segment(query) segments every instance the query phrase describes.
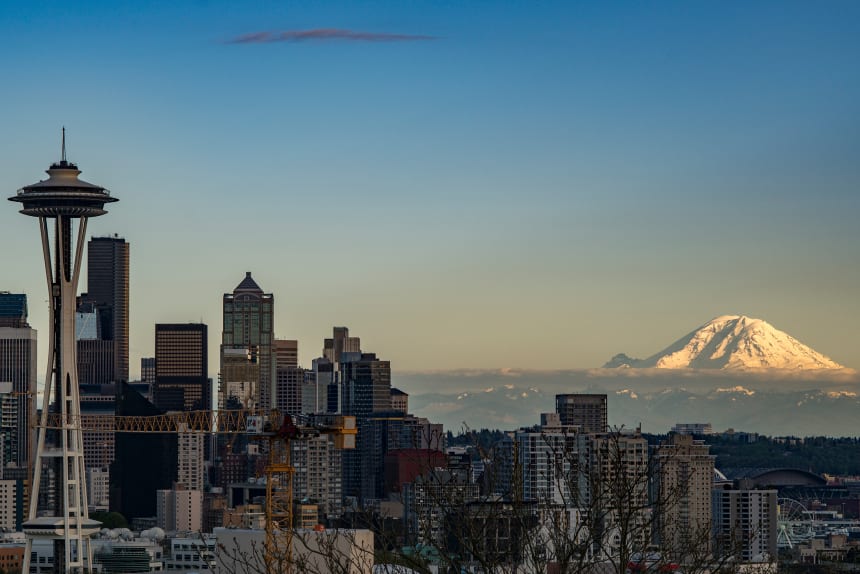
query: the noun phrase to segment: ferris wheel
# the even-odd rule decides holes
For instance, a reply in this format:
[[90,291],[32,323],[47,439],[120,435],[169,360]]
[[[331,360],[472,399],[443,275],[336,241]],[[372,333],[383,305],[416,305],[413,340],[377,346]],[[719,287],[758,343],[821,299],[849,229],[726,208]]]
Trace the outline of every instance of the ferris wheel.
[[814,531],[806,507],[801,503],[796,500],[787,498],[778,498],[778,510],[777,521],[778,525],[777,540],[778,547],[783,548],[793,548],[796,543],[811,539],[814,535]]

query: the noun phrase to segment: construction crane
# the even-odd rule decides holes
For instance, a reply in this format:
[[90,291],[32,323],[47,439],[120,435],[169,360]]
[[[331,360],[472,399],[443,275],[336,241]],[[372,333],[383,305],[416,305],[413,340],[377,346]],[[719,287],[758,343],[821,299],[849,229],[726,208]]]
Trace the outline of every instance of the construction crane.
[[62,429],[75,422],[79,422],[83,431],[135,433],[190,433],[243,434],[264,444],[267,460],[263,474],[266,486],[265,505],[265,539],[263,560],[267,574],[282,574],[292,572],[293,514],[293,479],[295,471],[290,459],[291,441],[311,439],[323,435],[333,436],[335,449],[354,449],[357,431],[354,417],[329,414],[305,415],[295,419],[290,415],[274,410],[266,412],[251,410],[227,410],[213,411],[201,410],[168,413],[163,415],[141,416],[83,415],[80,421],[74,421],[55,413],[48,413],[45,429]]

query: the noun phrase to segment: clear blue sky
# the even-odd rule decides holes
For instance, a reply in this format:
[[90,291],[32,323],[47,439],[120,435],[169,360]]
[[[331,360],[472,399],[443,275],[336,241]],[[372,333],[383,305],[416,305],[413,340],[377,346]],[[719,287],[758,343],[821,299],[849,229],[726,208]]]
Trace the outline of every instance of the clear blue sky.
[[[132,245],[131,363],[153,353],[154,322],[208,322],[214,377],[220,336],[220,300],[250,269],[261,286],[276,296],[278,337],[299,339],[301,362],[309,365],[333,325],[347,325],[397,370],[464,368],[584,368],[598,366],[617,352],[647,356],[716,315],[739,313],[760,317],[849,367],[860,368],[860,64],[860,2],[841,2],[249,2],[200,0],[195,2],[6,2],[0,10],[0,163],[0,186],[7,195],[38,179],[59,154],[59,127],[67,126],[69,158],[81,165],[83,179],[106,186],[120,199],[107,216],[90,222],[93,234],[123,234]],[[9,203],[0,215],[1,289],[28,293],[34,326],[47,333],[44,282],[36,224]]]

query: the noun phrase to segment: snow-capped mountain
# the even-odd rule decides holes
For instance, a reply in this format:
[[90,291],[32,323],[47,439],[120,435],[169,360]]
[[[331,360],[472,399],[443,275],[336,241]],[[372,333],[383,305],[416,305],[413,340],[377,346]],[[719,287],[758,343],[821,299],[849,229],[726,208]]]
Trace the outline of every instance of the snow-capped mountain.
[[744,316],[726,315],[714,319],[680,339],[665,349],[646,359],[635,359],[623,354],[615,355],[603,368],[637,367],[675,369],[693,368],[698,369],[727,369],[731,370],[768,369],[810,370],[845,368],[824,355],[801,343],[786,333],[775,328],[763,320]]

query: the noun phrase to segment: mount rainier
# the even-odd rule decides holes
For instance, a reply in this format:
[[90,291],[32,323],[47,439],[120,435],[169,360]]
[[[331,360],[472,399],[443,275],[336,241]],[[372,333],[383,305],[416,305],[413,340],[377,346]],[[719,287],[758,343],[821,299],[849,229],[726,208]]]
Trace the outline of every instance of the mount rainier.
[[786,333],[775,328],[765,321],[744,316],[728,315],[715,318],[654,355],[645,359],[634,359],[622,353],[614,356],[603,368],[715,369],[736,370],[780,369],[800,371],[813,370],[837,370],[845,368],[824,355],[801,343]]

